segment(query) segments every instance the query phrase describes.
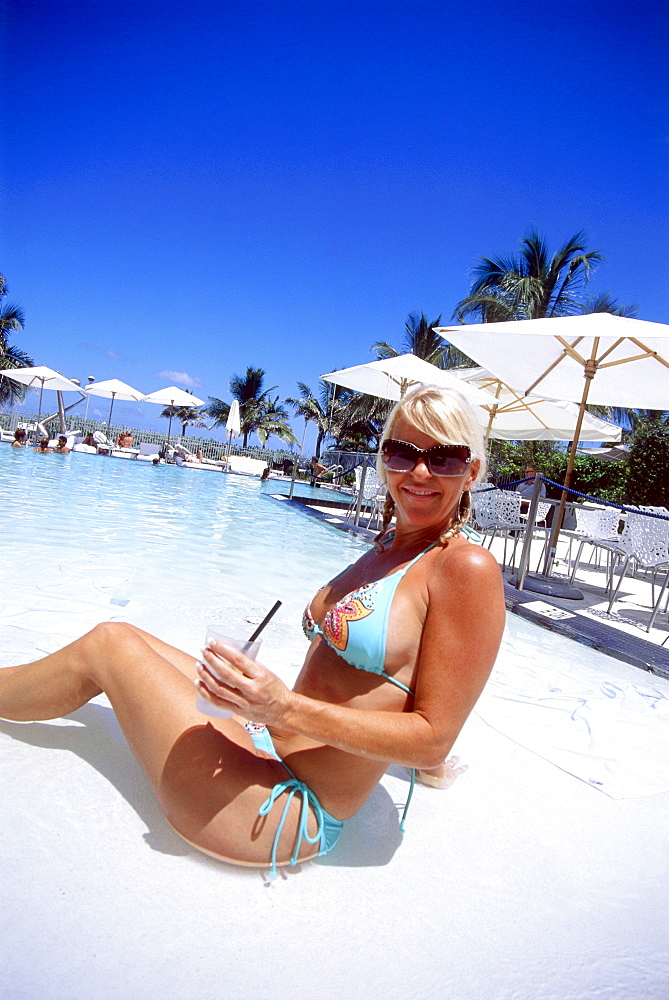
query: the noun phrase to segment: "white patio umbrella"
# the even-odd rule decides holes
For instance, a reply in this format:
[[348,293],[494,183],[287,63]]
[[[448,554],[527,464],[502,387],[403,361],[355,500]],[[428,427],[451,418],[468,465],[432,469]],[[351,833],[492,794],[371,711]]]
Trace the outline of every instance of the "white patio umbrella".
[[[195,407],[203,405],[204,401],[185,391],[176,387],[172,386],[164,389],[161,389],[142,397],[141,401],[153,403],[166,407]],[[167,442],[169,443],[171,429],[172,415],[170,415],[169,420]]]
[[144,399],[144,394],[140,391],[117,379],[110,379],[104,381],[92,383],[83,389],[87,396],[92,395],[111,399],[109,414],[108,419],[108,424],[111,425],[111,419],[114,402],[116,398],[127,401],[138,401]]
[[[573,440],[580,409],[574,402],[522,395],[481,367],[453,370],[454,375],[490,393],[489,402],[477,411],[486,429],[486,440],[493,438],[499,440],[536,440],[569,441]],[[579,440],[619,442],[622,435],[621,427],[586,412],[583,417]]]
[[495,376],[524,395],[541,395],[547,398],[633,408],[666,409],[669,399],[669,325],[601,313],[497,323],[463,325],[438,328],[437,332],[466,353]]
[[228,436],[228,445],[227,454],[229,455],[231,447],[231,442],[233,437],[238,437],[241,432],[241,424],[240,409],[238,400],[234,399],[231,405],[228,417],[226,421],[226,432]]
[[554,559],[556,542],[563,518],[566,499],[587,402],[605,405],[666,410],[669,399],[669,325],[617,316],[605,312],[582,315],[437,328],[437,332],[495,375],[523,395],[545,394],[547,398],[568,400],[579,404],[579,421],[575,428],[559,511],[554,523],[547,565],[548,570]]
[[74,391],[79,393],[83,400],[84,394],[79,386],[56,371],[45,366],[32,367],[1,370],[0,376],[14,380],[32,388],[39,388],[39,398],[37,424],[40,422],[42,405],[42,396],[44,389],[50,389],[59,392],[67,392]]
[[428,384],[458,390],[472,405],[485,405],[489,400],[484,392],[472,385],[457,379],[454,375],[435,366],[412,354],[406,354],[375,361],[322,375],[321,379],[370,395],[397,401],[403,397],[406,392],[419,385]]

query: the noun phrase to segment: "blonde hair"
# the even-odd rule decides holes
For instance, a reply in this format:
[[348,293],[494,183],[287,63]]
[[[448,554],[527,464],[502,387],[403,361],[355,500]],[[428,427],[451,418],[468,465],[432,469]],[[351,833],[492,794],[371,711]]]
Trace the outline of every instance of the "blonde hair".
[[381,446],[386,439],[393,437],[393,430],[398,419],[402,418],[422,432],[442,444],[468,445],[472,460],[478,460],[479,466],[475,482],[484,480],[486,471],[486,456],[482,430],[472,407],[458,391],[434,386],[421,386],[403,397],[394,407],[387,419],[381,436],[376,463],[377,472],[381,481],[387,485],[385,469],[381,460]]
[[[421,386],[403,397],[394,407],[387,419],[381,437],[376,463],[377,472],[381,482],[387,486],[386,472],[381,459],[381,446],[386,439],[393,437],[393,431],[398,419],[402,418],[420,431],[441,444],[467,445],[470,449],[472,461],[477,460],[479,464],[474,482],[484,480],[486,472],[486,457],[482,429],[471,405],[458,391],[434,386]],[[457,535],[468,519],[471,508],[471,498],[468,489],[462,496],[454,524],[440,536],[441,545],[445,545],[448,539]],[[377,542],[385,533],[394,513],[394,502],[388,492],[384,508],[381,532],[377,536]]]

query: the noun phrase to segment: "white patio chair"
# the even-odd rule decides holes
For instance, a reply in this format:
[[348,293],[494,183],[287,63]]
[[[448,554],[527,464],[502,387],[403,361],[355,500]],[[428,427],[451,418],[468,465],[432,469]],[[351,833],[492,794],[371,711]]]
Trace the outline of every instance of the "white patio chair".
[[516,548],[520,537],[526,529],[526,522],[521,520],[520,511],[524,499],[520,493],[496,490],[492,493],[493,499],[492,521],[487,528],[492,528],[488,548],[491,548],[492,542],[498,533],[504,537],[504,549],[502,565],[503,570],[506,565],[506,555],[507,541],[513,538],[513,552],[510,566],[514,566]]
[[[610,612],[619,592],[622,580],[631,564],[635,568],[653,569],[651,602],[653,606],[652,622],[656,616],[662,594],[666,586],[666,578],[656,603],[654,597],[655,575],[658,568],[665,566],[669,567],[669,521],[650,517],[640,508],[638,513],[633,511],[629,512],[625,530],[620,537],[618,552],[622,558],[622,565],[617,584],[611,595],[607,611]],[[647,512],[666,513],[666,508],[645,508]]]
[[379,527],[382,520],[383,512],[387,495],[387,488],[378,481],[374,494],[370,498],[367,505],[370,511],[366,527],[369,528],[373,519],[376,524],[377,518],[379,522]]
[[484,484],[471,490],[471,494],[473,507],[473,520],[475,528],[485,534],[488,528],[492,527],[495,521],[494,512],[494,496],[497,491],[488,484]]
[[[360,510],[361,514],[374,510],[376,500],[381,484],[375,469],[367,466]],[[362,478],[362,465],[354,469],[355,475],[355,489],[345,516],[348,519],[354,517]],[[372,517],[371,512],[368,524]]]
[[571,567],[569,582],[573,583],[580,561],[581,555],[584,545],[591,545],[595,551],[601,550],[607,553],[607,590],[612,570],[612,558],[619,549],[620,541],[622,537],[618,530],[622,512],[617,508],[608,507],[604,508],[575,507],[577,524],[575,529],[567,533],[572,536],[570,542],[569,559],[571,555],[571,543],[574,537],[581,537],[575,560]]

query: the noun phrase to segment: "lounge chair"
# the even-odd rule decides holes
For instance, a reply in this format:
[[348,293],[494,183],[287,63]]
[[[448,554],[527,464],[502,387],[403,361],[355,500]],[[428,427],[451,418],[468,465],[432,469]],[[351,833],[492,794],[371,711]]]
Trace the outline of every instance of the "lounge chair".
[[159,446],[155,444],[146,442],[141,442],[136,450],[136,459],[139,461],[153,461],[157,459],[160,460]]
[[99,431],[93,432],[93,438],[96,444],[97,450],[99,454],[109,454],[112,448],[112,444],[103,432]]

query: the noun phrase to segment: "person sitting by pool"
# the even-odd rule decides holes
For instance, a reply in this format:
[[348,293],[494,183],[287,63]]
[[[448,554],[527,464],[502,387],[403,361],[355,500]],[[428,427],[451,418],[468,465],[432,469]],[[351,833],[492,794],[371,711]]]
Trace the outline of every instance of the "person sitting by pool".
[[326,466],[321,463],[317,456],[313,456],[311,460],[311,465],[312,475],[316,478],[320,478],[331,470]]
[[[209,642],[199,661],[128,623],[106,622],[62,649],[32,663],[0,669],[0,717],[17,721],[45,720],[67,715],[104,691],[168,821],[185,840],[209,855],[236,864],[270,868],[312,858],[333,848],[345,822],[362,808],[392,761],[439,779],[450,766],[442,764],[486,683],[501,641],[505,612],[501,574],[493,555],[461,534],[470,510],[470,487],[484,475],[484,444],[477,417],[458,392],[423,386],[400,401],[391,412],[383,432],[377,468],[388,491],[381,530],[373,548],[319,590],[306,608],[303,626],[311,645],[292,691],[270,669],[219,640]],[[193,683],[212,704],[235,713],[234,718],[205,718],[196,711]],[[396,530],[387,530],[394,514]]]
[[123,431],[118,437],[116,442],[119,447],[124,448],[128,448],[132,447],[134,443],[133,435],[126,431]]
[[85,437],[82,442],[85,446],[90,447],[96,448],[97,446],[94,438],[93,433],[89,432]]
[[55,452],[65,454],[69,454],[71,449],[67,445],[67,437],[64,435],[60,435],[58,439],[58,443],[54,450]]
[[25,429],[21,428],[17,428],[14,433],[14,440],[11,445],[13,449],[14,448],[20,449],[26,447],[27,447],[28,443],[26,437],[26,433]]
[[44,438],[39,441],[38,445],[34,449],[35,452],[47,453],[53,451],[49,447],[49,438]]

